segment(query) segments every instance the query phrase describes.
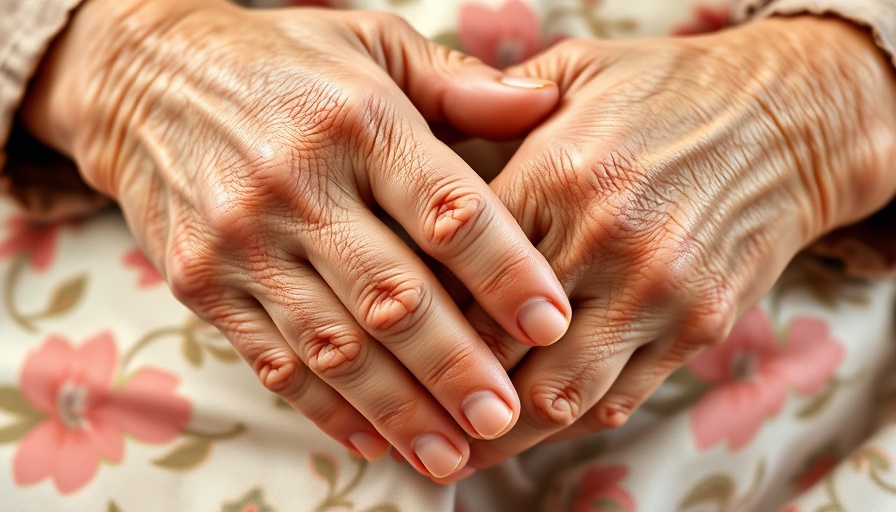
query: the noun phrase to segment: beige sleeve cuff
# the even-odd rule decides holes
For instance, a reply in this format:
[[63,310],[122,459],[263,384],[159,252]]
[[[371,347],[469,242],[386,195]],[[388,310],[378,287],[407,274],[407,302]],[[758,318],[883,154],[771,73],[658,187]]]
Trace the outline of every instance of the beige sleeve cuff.
[[892,61],[896,66],[896,0],[736,0],[734,14],[736,20],[740,21],[752,18],[759,18],[774,15],[788,15],[804,13],[835,15],[867,27],[871,30],[879,46],[890,55]]
[[70,12],[83,0],[0,0],[0,145],[4,146],[10,133],[16,110],[24,95],[27,83],[36,70],[40,61],[54,37],[60,32],[67,22]]
[[53,40],[64,28],[72,12],[83,0],[0,0],[0,191],[12,195],[33,218],[49,220],[90,210],[108,202],[89,190],[80,179],[74,165],[30,137],[15,122],[16,113],[31,79]]

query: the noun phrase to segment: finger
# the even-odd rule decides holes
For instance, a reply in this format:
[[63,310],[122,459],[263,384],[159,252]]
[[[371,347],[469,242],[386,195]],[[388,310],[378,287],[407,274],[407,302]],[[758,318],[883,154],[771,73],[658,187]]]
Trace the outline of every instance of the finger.
[[465,312],[466,319],[495,356],[506,371],[513,369],[531,349],[529,346],[521,344],[509,336],[505,330],[485,311],[479,303],[472,303]]
[[679,369],[708,347],[714,346],[722,342],[731,330],[731,325],[734,318],[723,313],[715,315],[693,316],[699,320],[684,324],[674,332],[663,339],[645,345],[637,350],[606,394],[600,399],[596,405],[571,427],[559,433],[556,439],[575,437],[607,428],[616,428],[624,424],[635,410],[640,407],[673,372]]
[[610,428],[618,428],[625,424],[631,415],[679,365],[667,355],[668,343],[654,342],[646,345],[635,351],[612,386],[596,404],[572,425],[549,437],[546,441],[553,442],[578,437]]
[[[320,233],[320,243],[308,249],[308,258],[341,302],[363,330],[394,355],[441,404],[470,435],[479,438],[495,438],[510,429],[518,414],[519,400],[507,375],[463,317],[459,310],[429,270],[400,239],[360,204],[347,218],[354,219]],[[403,390],[397,383],[394,389]]]
[[[359,20],[355,24],[362,41],[403,91],[392,94],[398,108],[367,112],[371,139],[364,146],[375,147],[366,163],[374,199],[402,225],[423,250],[443,263],[459,277],[488,312],[516,339],[533,344],[551,344],[568,328],[569,303],[546,261],[534,248],[485,183],[455,153],[433,137],[425,123],[420,123],[418,109],[428,121],[448,120],[463,129],[487,131],[512,126],[531,127],[557,103],[554,86],[508,77],[477,61],[425,41],[399,18],[388,17],[374,23]],[[390,97],[385,91],[377,91],[377,97]]]
[[304,363],[317,375],[342,395],[359,411],[422,473],[436,477],[445,477],[462,468],[468,454],[468,445],[464,434],[455,421],[391,353],[365,333],[319,275],[306,264],[283,262],[278,270],[258,279],[255,292],[275,323]]
[[363,165],[368,169],[372,196],[402,226],[421,249],[443,264],[459,278],[483,307],[518,341],[536,345],[547,345],[557,340],[567,328],[571,310],[565,293],[545,258],[536,250],[498,198],[459,156],[434,138],[409,115],[378,119],[376,135],[383,150],[374,152]]
[[428,41],[421,36],[402,19],[394,15],[382,14],[374,17],[350,18],[357,33],[370,54],[405,92],[427,121],[434,122],[446,121],[469,135],[495,139],[507,139],[524,134],[556,107],[559,97],[556,85],[548,80],[508,76],[474,58]]
[[341,443],[349,450],[369,460],[379,458],[388,450],[389,444],[369,421],[338,393],[308,369],[285,340],[264,309],[251,297],[228,300],[226,305],[217,309],[215,316],[210,319],[249,364],[264,387],[283,398],[286,402],[310,420],[327,435]]
[[558,344],[537,349],[525,359],[514,376],[514,382],[519,390],[522,408],[520,419],[515,427],[501,439],[484,443],[473,443],[469,465],[478,469],[486,468],[535,445],[550,436],[572,425],[603,396],[618,376],[634,351],[642,343],[643,333],[621,327],[631,325],[628,321],[608,322],[607,308],[592,303],[583,305],[576,310],[577,315],[565,337]]

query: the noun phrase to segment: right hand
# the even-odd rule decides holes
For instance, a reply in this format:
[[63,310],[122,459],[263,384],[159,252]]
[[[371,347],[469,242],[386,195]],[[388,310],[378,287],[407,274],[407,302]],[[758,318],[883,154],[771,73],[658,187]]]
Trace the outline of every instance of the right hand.
[[449,268],[506,331],[529,345],[548,345],[561,337],[569,322],[571,307],[556,276],[491,190],[459,157],[433,136],[426,122],[446,122],[471,135],[502,138],[525,132],[555,106],[558,89],[550,82],[523,79],[503,84],[501,72],[428,42],[396,18],[379,14],[312,10],[246,11],[221,0],[87,1],[45,62],[24,106],[25,122],[34,134],[74,158],[88,184],[118,201],[141,247],[166,278],[176,297],[227,336],[265,385],[349,448],[373,459],[393,444],[421,473],[438,478],[459,472],[470,454],[465,434],[481,439],[502,436],[519,418],[519,399],[504,370],[427,267],[372,211],[377,205],[397,221],[425,252]]

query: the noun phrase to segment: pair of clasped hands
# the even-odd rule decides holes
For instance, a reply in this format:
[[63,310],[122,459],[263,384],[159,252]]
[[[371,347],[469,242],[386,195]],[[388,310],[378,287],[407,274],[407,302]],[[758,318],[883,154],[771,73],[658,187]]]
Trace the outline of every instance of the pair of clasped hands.
[[[564,41],[532,60],[502,72],[427,41],[397,17],[376,13],[300,9],[252,12],[218,0],[86,0],[43,64],[22,110],[29,130],[75,160],[87,184],[117,200],[142,248],[166,278],[176,297],[225,334],[263,383],[340,443],[371,460],[393,447],[418,471],[440,482],[453,482],[540,443],[619,425],[666,377],[703,348],[722,341],[739,315],[766,293],[789,260],[814,237],[885,204],[890,183],[870,170],[882,151],[844,147],[822,148],[812,137],[874,128],[890,121],[878,106],[885,96],[866,106],[869,87],[893,83],[865,33],[842,22],[812,18],[764,21],[698,39],[621,42]],[[487,183],[432,132],[523,141],[498,177]],[[852,95],[852,65],[861,86],[839,117],[814,107],[817,94]],[[395,220],[419,248],[415,251],[383,221],[384,213]],[[812,134],[805,126],[823,126],[824,134]]]

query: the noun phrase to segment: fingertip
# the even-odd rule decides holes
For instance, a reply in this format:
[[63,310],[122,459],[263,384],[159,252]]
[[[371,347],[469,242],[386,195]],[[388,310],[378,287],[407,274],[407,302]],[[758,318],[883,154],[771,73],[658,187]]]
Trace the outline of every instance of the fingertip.
[[563,337],[569,328],[570,319],[557,304],[546,298],[530,299],[518,309],[517,316],[517,322],[520,329],[534,344],[541,346],[551,345]]
[[361,431],[351,434],[348,438],[348,443],[354,448],[357,453],[368,461],[372,461],[381,458],[389,449],[391,445],[383,438],[377,434],[373,434],[368,432]]
[[445,478],[455,473],[464,465],[464,455],[453,443],[443,436],[438,434],[426,434],[416,439],[412,444],[415,455],[432,477],[439,479]]
[[461,407],[464,414],[476,432],[483,439],[490,440],[501,436],[512,428],[515,417],[514,411],[505,401],[492,391],[485,390],[473,393],[464,400]]
[[599,423],[603,425],[606,428],[614,429],[623,426],[629,420],[629,414],[623,411],[610,406],[599,407],[597,415]]
[[495,71],[478,75],[455,77],[445,94],[443,106],[445,118],[461,130],[471,135],[497,140],[514,138],[527,132],[533,128],[557,106],[560,97],[558,86],[554,82],[533,78],[508,76]]

